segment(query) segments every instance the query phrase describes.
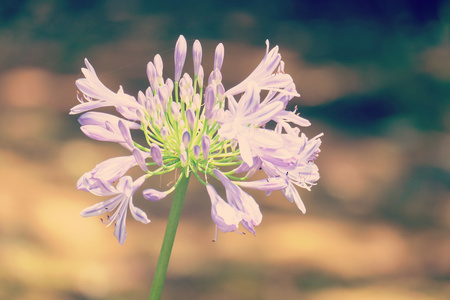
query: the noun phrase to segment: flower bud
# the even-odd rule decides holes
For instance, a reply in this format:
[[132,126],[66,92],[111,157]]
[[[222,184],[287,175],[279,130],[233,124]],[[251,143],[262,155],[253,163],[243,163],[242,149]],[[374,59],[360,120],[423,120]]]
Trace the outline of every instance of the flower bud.
[[191,137],[189,131],[186,129],[184,129],[182,135],[182,140],[185,147],[188,148],[189,143],[191,139]]
[[197,80],[199,87],[201,88],[203,87],[204,75],[204,71],[202,66],[200,66],[199,69]]
[[224,47],[222,43],[219,43],[216,48],[215,52],[214,63],[214,69],[216,69],[220,70],[222,66],[224,58]]
[[187,45],[186,40],[181,34],[177,41],[175,48],[174,58],[175,66],[175,82],[178,82],[180,79],[182,71],[185,61],[187,49]]
[[201,103],[200,96],[198,93],[193,96],[193,98],[192,109],[196,110],[200,108],[201,107]]
[[195,113],[193,109],[192,108],[188,108],[186,111],[186,119],[190,130],[193,131],[195,126]]
[[173,81],[169,78],[167,78],[166,81],[166,83],[165,83],[169,90],[168,89],[169,95],[172,95],[173,89],[174,89],[174,85]]
[[211,73],[208,79],[208,85],[212,85],[217,86],[220,82],[221,84],[222,79],[222,75],[219,69],[214,69]]
[[180,88],[182,85],[181,83],[183,79],[183,88],[187,88],[186,89],[190,86],[192,86],[193,82],[192,79],[189,74],[185,73],[184,73],[183,77],[180,81]]
[[147,189],[143,191],[143,195],[145,199],[152,201],[158,201],[166,197],[167,193],[168,192],[164,192],[158,191],[154,189]]
[[168,136],[168,132],[166,126],[162,126],[160,131],[161,133],[162,138],[164,139]]
[[154,58],[154,65],[156,69],[156,74],[158,78],[162,77],[163,75],[163,62],[160,55],[158,53]]
[[201,141],[201,145],[203,153],[203,156],[205,160],[207,160],[209,153],[211,142],[210,137],[207,135],[203,135]]
[[145,107],[146,98],[143,92],[141,91],[139,91],[138,94],[138,103]]
[[158,88],[158,95],[161,102],[161,104],[164,110],[166,110],[168,105],[169,99],[169,88],[165,85],[163,85]]
[[151,87],[154,91],[158,88],[159,84],[158,83],[156,69],[153,63],[151,62],[150,61],[147,65],[147,76]]
[[197,40],[196,39],[193,45],[193,54],[194,72],[195,76],[197,76],[199,72],[200,64],[201,66],[202,54],[202,50],[201,43]]
[[172,102],[171,105],[171,112],[173,116],[176,121],[180,121],[181,117],[180,109],[180,105],[178,103],[174,102]]
[[225,89],[222,83],[219,83],[216,88],[216,94],[219,101],[221,101],[225,98],[223,96],[225,92]]
[[161,150],[156,144],[152,144],[150,148],[150,151],[152,159],[154,160],[157,165],[162,166],[163,163]]
[[130,130],[125,124],[123,120],[119,120],[118,123],[118,127],[123,138],[126,144],[127,143],[132,149],[134,146],[134,144],[131,135]]
[[187,164],[187,154],[185,149],[183,149],[183,150],[180,154],[180,160],[183,167],[185,167]]
[[145,92],[145,96],[148,98],[152,98],[153,96],[153,92],[151,88],[152,87],[148,87]]
[[194,155],[198,160],[198,158],[200,154],[201,150],[200,146],[196,145],[194,145],[193,150]]
[[145,172],[149,171],[146,165],[144,156],[141,150],[134,148],[132,152],[137,164],[138,164],[141,169]]
[[213,111],[215,102],[215,93],[213,88],[210,84],[206,89],[205,96],[205,115],[206,119],[210,119],[213,115]]

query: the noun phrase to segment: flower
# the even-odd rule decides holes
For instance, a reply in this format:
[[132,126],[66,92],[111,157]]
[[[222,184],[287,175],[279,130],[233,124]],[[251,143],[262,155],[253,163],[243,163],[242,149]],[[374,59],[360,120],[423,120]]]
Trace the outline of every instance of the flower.
[[142,223],[146,224],[150,222],[145,212],[133,205],[132,197],[137,188],[144,182],[145,178],[141,177],[133,183],[132,179],[128,176],[124,176],[119,181],[115,189],[111,187],[112,193],[117,195],[116,196],[108,200],[96,204],[83,210],[80,214],[84,217],[97,216],[112,211],[116,209],[115,213],[110,217],[108,216],[109,225],[113,222],[115,223],[115,229],[114,233],[120,244],[124,244],[126,237],[126,227],[125,225],[127,213],[127,205],[130,209],[130,211],[134,219]]
[[[99,196],[113,197],[82,210],[83,217],[97,216],[116,210],[108,219],[109,224],[115,223],[114,235],[122,245],[126,238],[126,217],[129,209],[134,219],[146,224],[150,222],[146,214],[133,203],[134,193],[151,177],[178,170],[179,178],[166,192],[146,187],[142,192],[143,198],[152,201],[162,200],[176,189],[182,178],[194,175],[205,187],[211,202],[211,216],[217,231],[242,233],[240,226],[254,235],[263,216],[257,203],[244,189],[263,190],[268,194],[278,190],[291,202],[295,203],[301,211],[306,211],[296,187],[310,190],[320,177],[315,161],[320,151],[321,134],[309,140],[299,127],[310,126],[310,122],[296,114],[297,108],[293,111],[285,110],[290,100],[298,95],[292,77],[285,73],[278,46],[271,49],[266,40],[266,52],[261,62],[247,78],[237,85],[227,90],[222,83],[222,68],[225,50],[222,42],[216,47],[213,67],[206,83],[202,64],[202,47],[198,39],[193,43],[192,54],[194,69],[193,78],[183,71],[187,53],[187,41],[182,35],[177,40],[174,53],[175,75],[173,79],[163,77],[163,62],[160,55],[156,55],[146,68],[149,87],[135,97],[126,93],[121,86],[116,94],[101,82],[89,60],[85,60],[86,68],[82,68],[84,77],[76,81],[79,103],[71,109],[70,114],[81,114],[79,121],[83,133],[94,140],[120,143],[131,155],[112,158],[98,164],[90,171],[82,175],[77,183],[77,188]],[[215,178],[224,186],[226,198],[222,198],[210,182]],[[127,173],[137,165],[144,174],[134,181]],[[251,181],[247,180],[262,169],[268,178]],[[117,113],[106,113],[92,110],[113,106]],[[135,138],[135,131],[140,131],[145,143]],[[270,122],[276,125],[273,130],[265,126]]]

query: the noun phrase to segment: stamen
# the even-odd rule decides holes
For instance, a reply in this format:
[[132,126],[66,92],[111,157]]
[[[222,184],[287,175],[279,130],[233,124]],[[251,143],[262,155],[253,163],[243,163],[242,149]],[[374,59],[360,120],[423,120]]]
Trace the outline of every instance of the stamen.
[[212,241],[212,242],[216,242],[218,237],[218,227],[219,226],[215,225],[215,237]]

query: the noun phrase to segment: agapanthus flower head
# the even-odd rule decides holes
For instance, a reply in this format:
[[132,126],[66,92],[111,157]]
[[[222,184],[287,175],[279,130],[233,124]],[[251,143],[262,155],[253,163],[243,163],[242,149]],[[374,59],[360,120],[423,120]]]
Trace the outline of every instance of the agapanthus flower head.
[[[77,80],[80,103],[71,109],[71,114],[83,113],[79,118],[82,131],[91,139],[118,143],[129,151],[131,155],[113,158],[100,163],[91,171],[86,173],[78,180],[77,188],[99,196],[107,196],[111,198],[83,210],[82,216],[96,216],[106,213],[113,213],[108,219],[109,224],[115,223],[115,235],[121,244],[126,240],[126,216],[129,209],[133,218],[143,223],[150,223],[145,212],[134,206],[133,195],[149,178],[178,170],[178,180],[166,192],[147,187],[142,192],[145,199],[158,202],[174,191],[182,178],[193,175],[205,186],[211,201],[211,214],[217,230],[242,233],[240,226],[254,235],[263,218],[258,204],[244,189],[264,190],[268,193],[278,190],[291,202],[295,202],[301,211],[306,212],[296,186],[309,190],[319,178],[318,168],[315,164],[321,145],[320,135],[309,140],[298,126],[310,126],[309,122],[294,112],[285,110],[288,102],[298,94],[291,76],[285,73],[285,67],[277,46],[270,50],[268,41],[265,57],[252,73],[242,82],[227,90],[222,83],[221,69],[224,59],[224,46],[220,42],[215,51],[213,69],[209,71],[208,84],[204,87],[204,71],[202,65],[202,47],[197,39],[193,44],[194,75],[182,74],[187,52],[187,41],[180,35],[175,47],[175,78],[163,79],[163,60],[158,54],[146,67],[149,87],[135,97],[125,93],[121,86],[116,93],[103,85],[91,64],[85,59],[86,68],[81,69],[85,77]],[[135,181],[126,173],[135,166],[144,173]],[[211,183],[214,181],[223,185],[226,197],[222,198]],[[115,107],[117,114],[91,111],[102,107]],[[261,170],[266,174],[266,179],[249,181],[247,180]],[[141,131],[145,141],[136,139],[136,131]],[[277,124],[273,130],[265,126],[270,122]]]

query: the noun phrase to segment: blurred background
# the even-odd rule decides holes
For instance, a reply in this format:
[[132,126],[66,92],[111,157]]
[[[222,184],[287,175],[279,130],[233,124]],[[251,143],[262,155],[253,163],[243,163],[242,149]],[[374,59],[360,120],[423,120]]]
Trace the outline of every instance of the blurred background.
[[[180,1],[1,0],[0,9],[0,299],[147,299],[172,198],[151,204],[137,194],[135,203],[146,211],[152,222],[146,225],[128,220],[128,239],[122,247],[118,244],[111,227],[105,229],[99,218],[83,219],[79,214],[82,209],[99,201],[98,197],[76,190],[75,183],[80,176],[105,159],[127,153],[117,145],[90,140],[81,133],[76,116],[68,116],[69,109],[77,103],[75,82],[86,57],[93,64],[101,80],[114,91],[122,85],[127,93],[134,95],[148,86],[145,70],[146,64],[158,52],[165,62],[164,77],[173,77],[173,56],[175,41],[181,33],[185,36],[190,50],[195,39],[202,41],[205,73],[211,72],[215,46],[222,41],[226,47],[223,74],[225,88],[230,88],[248,75],[264,56],[266,39],[279,46],[282,57],[302,96],[291,101],[290,110],[297,104],[301,115],[313,123],[303,131],[310,137],[323,132],[322,152],[317,162],[322,178],[311,192],[300,190],[308,211],[304,216],[278,192],[267,197],[262,193],[252,193],[260,204],[265,219],[257,229],[257,235],[220,234],[216,243],[208,195],[201,185],[191,180],[162,299],[294,299],[317,300],[340,299],[449,299],[450,291],[450,2],[433,0],[323,1]],[[172,178],[155,178],[145,186],[163,189]],[[187,71],[192,70],[191,52],[188,52]]]

